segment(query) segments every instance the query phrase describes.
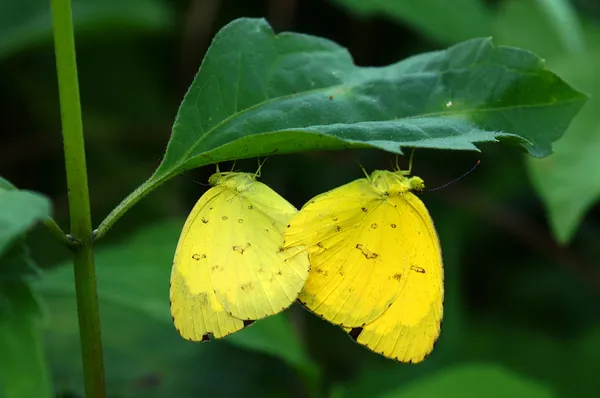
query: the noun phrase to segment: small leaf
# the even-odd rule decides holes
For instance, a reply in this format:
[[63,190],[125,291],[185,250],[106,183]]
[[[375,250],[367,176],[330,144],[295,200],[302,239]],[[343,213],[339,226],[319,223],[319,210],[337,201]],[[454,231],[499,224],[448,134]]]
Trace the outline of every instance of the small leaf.
[[[163,2],[155,0],[130,0],[126,1],[110,0],[80,0],[73,2],[73,18],[75,28],[88,30],[100,29],[104,32],[113,32],[120,28],[131,32],[163,29],[171,24],[171,12]],[[5,1],[0,12],[0,59],[7,57],[30,46],[42,43],[51,43],[52,37],[52,26],[50,6],[47,1],[39,0],[21,0],[19,1]]]
[[[37,222],[50,216],[51,205],[48,199],[41,195],[33,192],[22,190],[5,190],[0,187],[0,257],[5,252],[15,239],[23,234]],[[9,187],[3,179],[2,186]]]
[[494,398],[517,397],[540,398],[549,398],[557,396],[549,388],[534,381],[526,379],[497,365],[491,365],[483,364],[468,364],[455,366],[432,375],[423,377],[398,390],[381,395],[380,398],[415,398],[419,397],[472,398],[485,397]]
[[339,3],[360,15],[381,15],[403,22],[420,31],[425,35],[442,43],[449,44],[479,36],[487,36],[491,34],[491,28],[492,17],[491,12],[482,0],[455,0],[451,2],[444,0],[397,1],[381,0],[335,0]]
[[[96,250],[98,293],[101,307],[105,302],[116,305],[127,311],[135,311],[171,327],[175,330],[169,308],[169,281],[174,252],[183,224],[182,220],[174,222],[161,223],[146,228],[121,245]],[[224,340],[248,349],[275,356],[304,371],[313,366],[299,342],[294,336],[288,317],[284,313],[279,316],[260,320],[250,327]],[[72,280],[72,269],[65,263],[47,273],[37,286],[45,294],[75,295]]]
[[157,184],[186,169],[227,160],[309,150],[373,147],[400,154],[402,147],[477,150],[475,143],[495,141],[503,137],[519,138],[532,155],[545,156],[550,153],[552,142],[559,138],[586,99],[584,95],[572,89],[558,77],[544,68],[542,60],[527,51],[504,47],[496,47],[487,39],[476,39],[461,43],[446,50],[418,55],[387,67],[377,68],[356,67],[346,50],[330,41],[312,36],[290,33],[275,35],[265,20],[241,19],[229,24],[217,34],[180,108],[163,162],[148,184]]

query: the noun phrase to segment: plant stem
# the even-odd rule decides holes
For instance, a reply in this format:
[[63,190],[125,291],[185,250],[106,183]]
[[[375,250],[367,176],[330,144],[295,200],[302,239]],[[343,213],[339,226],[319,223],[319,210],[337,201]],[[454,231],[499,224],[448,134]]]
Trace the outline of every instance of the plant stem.
[[135,205],[138,201],[169,179],[171,175],[169,174],[158,178],[153,175],[125,198],[121,202],[118,206],[113,209],[106,218],[105,218],[94,232],[94,240],[97,240],[104,236],[106,233],[119,218],[128,210]]
[[47,229],[54,237],[58,242],[70,248],[78,246],[78,241],[70,240],[68,237],[56,222],[53,218],[49,218],[43,221],[44,225]]
[[71,0],[52,0],[51,3],[62,125],[71,227],[71,233],[81,244],[74,251],[74,268],[82,357],[83,370],[86,398],[106,398],[102,345],[94,263],[90,207],[82,121],[79,93],[72,19]]

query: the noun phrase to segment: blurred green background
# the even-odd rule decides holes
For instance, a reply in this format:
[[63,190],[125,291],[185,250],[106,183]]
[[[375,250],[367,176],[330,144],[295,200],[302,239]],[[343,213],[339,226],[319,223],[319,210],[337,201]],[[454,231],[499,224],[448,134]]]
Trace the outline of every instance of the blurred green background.
[[[387,360],[352,342],[343,332],[296,306],[280,315],[264,320],[222,341],[194,345],[181,339],[172,325],[168,307],[169,273],[177,240],[186,215],[205,189],[182,177],[171,180],[128,212],[97,246],[98,279],[108,386],[110,397],[160,397],[315,396],[323,390],[333,397],[600,397],[600,260],[600,208],[596,204],[600,191],[600,2],[589,0],[408,1],[396,0],[191,0],[74,0],[77,51],[94,225],[98,224],[118,202],[147,178],[160,163],[177,109],[215,32],[236,17],[265,17],[277,31],[289,30],[327,37],[348,48],[358,65],[385,65],[416,53],[438,49],[472,37],[492,36],[496,43],[525,47],[547,60],[548,67],[592,98],[557,145],[553,156],[540,160],[527,157],[520,148],[499,144],[482,146],[482,153],[417,150],[413,170],[432,188],[446,183],[482,160],[478,169],[460,182],[422,197],[435,221],[443,248],[446,278],[445,315],[440,339],[432,355],[421,365],[406,365]],[[49,2],[42,0],[0,0],[0,174],[18,187],[44,193],[53,199],[55,219],[66,229],[68,216]],[[72,272],[68,253],[40,227],[27,236],[32,259],[45,271],[34,286],[44,308],[42,344],[56,396],[81,397],[83,390]],[[261,179],[298,207],[315,195],[363,176],[357,161],[369,169],[388,168],[393,156],[378,151],[356,150],[269,157]],[[189,178],[204,182],[214,170],[213,166],[186,173]],[[238,161],[236,169],[255,171],[256,160]]]

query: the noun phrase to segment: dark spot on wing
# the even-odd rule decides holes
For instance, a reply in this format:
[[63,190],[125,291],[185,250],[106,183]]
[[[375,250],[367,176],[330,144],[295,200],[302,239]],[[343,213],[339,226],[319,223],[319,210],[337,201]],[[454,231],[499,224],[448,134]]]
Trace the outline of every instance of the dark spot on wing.
[[379,226],[375,223],[371,224],[371,226],[372,229],[377,229],[378,227]]
[[248,208],[248,209],[252,210],[250,209],[253,209],[253,205],[249,205]]
[[365,257],[367,259],[374,259],[378,257],[378,254],[371,251],[367,249],[364,245],[360,244],[356,244],[356,249],[359,249]]
[[247,290],[251,290],[253,287],[252,282],[247,282],[249,283],[243,284],[240,286],[241,290],[245,291]]
[[360,209],[364,212],[367,212],[368,211],[367,208],[363,207]]
[[281,245],[278,250],[279,254],[280,253],[284,251],[284,249]]
[[282,275],[282,271],[279,269],[278,269],[275,274],[278,276],[281,276]]
[[356,341],[361,333],[362,333],[363,329],[362,327],[355,327],[357,328],[352,328],[350,332],[348,333],[351,338]]
[[426,272],[426,270],[424,268],[416,266],[411,266],[411,270],[412,270],[419,273],[425,274]]
[[191,256],[192,258],[193,259],[197,261],[202,260],[200,259],[205,259],[206,257],[206,255],[204,254],[198,254],[196,253]]
[[229,218],[226,216],[222,216],[222,220],[226,220]]
[[207,222],[208,224],[208,218],[207,220],[204,216],[202,219],[202,222],[206,224]]
[[391,228],[395,228],[398,226],[395,224],[391,224]]
[[324,248],[324,246],[322,242],[318,242],[317,245],[319,247]]
[[394,279],[398,281],[402,280],[401,279],[401,274],[399,273],[397,273],[392,276],[393,278]]
[[338,217],[334,217],[333,220],[334,221],[338,221]]
[[223,267],[219,265],[214,265],[211,267],[211,271],[212,270],[222,271],[223,269]]
[[335,228],[336,232],[340,232],[341,231],[341,227],[340,226],[336,226]]
[[243,223],[243,219],[238,219],[238,223]]

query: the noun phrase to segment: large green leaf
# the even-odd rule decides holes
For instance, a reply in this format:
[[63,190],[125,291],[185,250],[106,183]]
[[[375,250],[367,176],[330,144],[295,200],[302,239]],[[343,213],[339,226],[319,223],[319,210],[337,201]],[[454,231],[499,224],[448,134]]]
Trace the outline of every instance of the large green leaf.
[[[130,0],[126,1],[112,0],[74,0],[73,5],[73,16],[75,28],[79,30],[84,29],[88,30],[100,29],[106,32],[125,30],[130,34],[134,32],[163,29],[171,23],[171,12],[164,2],[156,0]],[[7,57],[30,46],[40,43],[50,43],[52,38],[52,29],[50,7],[49,2],[44,0],[20,0],[18,1],[3,1],[0,16],[0,59]]]
[[512,397],[543,398],[549,398],[557,396],[549,388],[534,381],[526,379],[499,366],[482,363],[480,364],[467,364],[453,367],[420,379],[398,390],[381,395],[382,398],[413,398],[428,397],[435,398],[439,397],[450,398],[477,398],[481,397],[498,398]]
[[449,44],[479,36],[486,36],[490,35],[492,17],[484,2],[480,0],[456,0],[452,1],[440,0],[423,0],[417,1],[395,0],[334,0],[360,15],[383,15],[406,23],[424,34],[442,43]]
[[543,156],[550,153],[551,143],[560,137],[585,100],[584,95],[572,89],[554,74],[544,68],[542,60],[528,52],[512,48],[496,47],[487,39],[470,40],[443,51],[422,54],[383,68],[356,67],[345,49],[327,40],[305,35],[287,33],[275,35],[265,20],[241,19],[229,24],[217,34],[196,77],[182,103],[164,159],[153,178],[157,179],[194,167],[231,159],[315,149],[337,149],[351,147],[373,147],[400,154],[403,146],[448,149],[477,150],[474,143],[493,141],[510,133],[530,142],[524,146],[534,155]]
[[506,138],[517,140],[533,155],[542,157],[550,154],[552,143],[560,137],[587,98],[544,67],[543,61],[532,53],[514,48],[494,46],[490,39],[476,39],[461,43],[446,50],[421,54],[385,67],[357,67],[347,50],[328,40],[312,36],[292,33],[275,34],[265,20],[244,18],[233,21],[218,32],[179,109],[168,146],[162,162],[154,174],[115,209],[98,228],[100,238],[116,219],[143,196],[171,177],[187,169],[228,160],[321,149],[374,148],[400,154],[403,147],[414,147],[461,150],[478,150],[475,144]]
[[[181,229],[184,221],[174,221],[156,224],[143,230],[122,244],[98,249],[96,256],[98,289],[100,304],[110,303],[124,311],[139,313],[174,329],[169,308],[169,281],[174,252]],[[226,338],[225,341],[252,350],[275,356],[304,372],[310,372],[313,366],[295,335],[288,318],[285,313],[258,321],[254,325]],[[46,295],[61,295],[70,297],[75,295],[71,266],[63,263],[47,274],[36,286]],[[188,343],[191,347],[195,343]]]

